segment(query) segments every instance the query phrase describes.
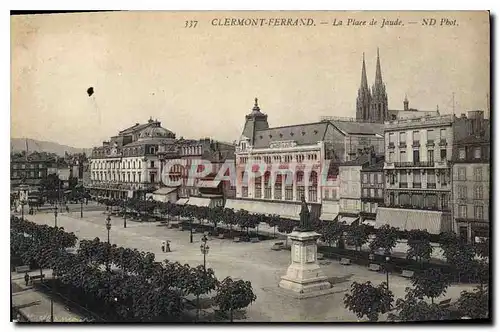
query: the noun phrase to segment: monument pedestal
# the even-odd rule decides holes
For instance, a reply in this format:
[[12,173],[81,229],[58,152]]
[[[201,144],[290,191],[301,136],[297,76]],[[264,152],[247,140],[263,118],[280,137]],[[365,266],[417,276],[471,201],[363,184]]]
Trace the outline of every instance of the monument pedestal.
[[291,252],[292,264],[288,267],[286,275],[281,277],[279,287],[285,289],[304,295],[318,293],[331,293],[327,291],[333,287],[327,280],[327,276],[322,271],[320,266],[317,261],[317,240],[321,235],[313,231],[293,231],[289,236],[291,243]]

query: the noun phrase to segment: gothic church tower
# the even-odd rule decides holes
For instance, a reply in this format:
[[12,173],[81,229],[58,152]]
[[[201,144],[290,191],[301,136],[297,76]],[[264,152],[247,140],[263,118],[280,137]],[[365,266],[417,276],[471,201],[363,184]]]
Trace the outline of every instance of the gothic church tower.
[[361,79],[361,84],[358,90],[358,96],[356,102],[356,120],[367,120],[369,116],[371,96],[367,81],[364,53],[363,54],[362,70]]
[[375,81],[374,85],[372,87],[372,93],[370,113],[369,120],[372,122],[384,123],[383,122],[389,119],[388,112],[388,99],[385,85],[382,79],[381,68],[380,61],[379,50],[377,47],[377,59]]

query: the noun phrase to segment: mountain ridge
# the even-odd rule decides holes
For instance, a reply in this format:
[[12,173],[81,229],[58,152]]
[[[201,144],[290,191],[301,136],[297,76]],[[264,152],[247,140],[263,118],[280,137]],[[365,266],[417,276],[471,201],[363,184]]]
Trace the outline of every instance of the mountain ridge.
[[55,142],[38,140],[30,138],[11,138],[11,153],[25,151],[26,149],[26,140],[28,147],[28,151],[32,152],[36,151],[41,152],[54,153],[62,157],[64,156],[66,152],[70,154],[81,153],[86,153],[89,157],[93,148],[76,148],[71,146],[65,145]]

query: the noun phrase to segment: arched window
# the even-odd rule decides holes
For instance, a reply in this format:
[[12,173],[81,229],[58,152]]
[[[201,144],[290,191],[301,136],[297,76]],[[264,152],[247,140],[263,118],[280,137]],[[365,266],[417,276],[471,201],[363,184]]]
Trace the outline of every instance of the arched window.
[[267,199],[271,199],[271,175],[269,171],[266,171],[264,175],[264,198]]
[[254,178],[254,198],[262,198],[262,178],[261,176]]
[[312,171],[309,178],[308,187],[308,200],[311,202],[316,202],[317,200],[317,188],[318,182],[317,173],[314,171]]
[[284,175],[283,177],[285,189],[285,200],[289,201],[293,200],[293,174],[289,169]]
[[275,185],[274,195],[274,199],[277,200],[281,200],[282,198],[282,175],[280,174],[276,174],[275,178],[275,182],[274,187]]
[[304,174],[302,171],[298,171],[296,174],[296,187],[297,189],[296,200],[301,201],[303,196],[304,198],[305,196],[305,191]]

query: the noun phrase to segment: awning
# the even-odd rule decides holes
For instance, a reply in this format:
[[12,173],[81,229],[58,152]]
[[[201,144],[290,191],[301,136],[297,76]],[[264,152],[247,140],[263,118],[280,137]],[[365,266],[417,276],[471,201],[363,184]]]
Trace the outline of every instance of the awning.
[[342,216],[339,217],[339,222],[341,223],[345,223],[347,225],[353,224],[352,223],[356,220],[360,218],[358,217]]
[[375,223],[377,224],[376,227],[380,227],[386,224],[400,229],[401,230],[409,230],[418,229],[425,230],[432,234],[438,234],[446,230],[446,228],[442,221],[442,212],[436,211],[415,210],[409,209],[386,208],[380,207],[377,210]]
[[221,181],[219,180],[199,180],[196,186],[199,188],[217,188],[220,184]]
[[209,207],[210,205],[211,200],[210,198],[194,197],[190,197],[188,202],[187,203],[188,205],[192,205],[202,207]]
[[372,220],[365,220],[361,223],[369,226],[375,227],[377,226],[376,222]]
[[268,202],[260,200],[248,200],[228,199],[226,201],[225,208],[229,208],[235,210],[233,211],[238,211],[242,209],[247,211],[252,214],[257,214],[257,213],[269,215],[274,214],[278,215],[282,217],[296,220],[300,220],[300,215],[301,206],[299,203],[295,204],[291,204],[274,202]]
[[178,187],[163,187],[153,192],[153,195],[167,195],[178,189]]
[[189,199],[187,198],[182,198],[178,200],[177,201],[175,204],[180,205],[186,205]]
[[330,202],[326,201],[322,203],[320,219],[324,221],[332,221],[337,217],[339,210],[339,206],[338,202]]

